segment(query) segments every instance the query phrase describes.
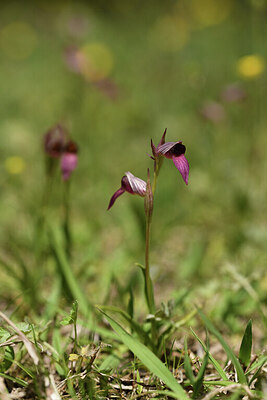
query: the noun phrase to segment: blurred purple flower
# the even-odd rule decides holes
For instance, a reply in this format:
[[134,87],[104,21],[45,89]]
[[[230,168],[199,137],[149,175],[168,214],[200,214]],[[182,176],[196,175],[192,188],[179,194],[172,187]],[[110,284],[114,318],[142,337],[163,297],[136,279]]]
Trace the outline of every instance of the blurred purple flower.
[[78,148],[77,144],[73,141],[69,140],[67,142],[67,133],[65,129],[59,124],[50,129],[44,136],[44,149],[45,153],[49,156],[51,161],[53,161],[52,164],[49,161],[48,168],[49,173],[51,173],[51,167],[55,166],[53,159],[60,159],[62,177],[64,181],[68,179],[72,171],[76,168],[78,159],[77,152],[78,154]]
[[189,164],[184,154],[186,150],[186,147],[182,144],[181,140],[176,142],[168,142],[158,146],[156,150],[157,154],[161,155],[166,158],[174,160],[173,161],[175,166],[179,171],[180,172],[185,183],[188,185],[189,168]]
[[63,154],[61,158],[61,167],[62,177],[64,181],[68,180],[73,170],[76,168],[78,160],[78,148],[75,142],[71,141],[70,141],[65,145]]
[[84,62],[84,56],[80,50],[75,46],[72,46],[72,45],[65,48],[64,53],[64,61],[67,67],[73,72],[79,74],[81,74],[82,66]]
[[63,127],[59,124],[49,129],[49,131],[45,134],[44,139],[44,149],[47,155],[48,155],[53,158],[59,158],[62,154],[66,138],[66,132]]
[[239,102],[243,101],[246,97],[246,93],[245,91],[240,85],[236,84],[228,84],[222,91],[221,96],[222,100],[223,100],[230,103],[235,102]]
[[210,101],[210,102],[205,103],[201,110],[200,111],[201,115],[206,119],[215,123],[218,123],[225,119],[225,111],[223,106],[219,103],[214,101]]
[[121,187],[115,192],[111,198],[109,203],[108,210],[112,207],[117,198],[123,194],[125,192],[127,192],[131,194],[136,194],[142,197],[146,196],[146,186],[147,186],[146,182],[130,173],[131,172],[126,172],[121,181]]

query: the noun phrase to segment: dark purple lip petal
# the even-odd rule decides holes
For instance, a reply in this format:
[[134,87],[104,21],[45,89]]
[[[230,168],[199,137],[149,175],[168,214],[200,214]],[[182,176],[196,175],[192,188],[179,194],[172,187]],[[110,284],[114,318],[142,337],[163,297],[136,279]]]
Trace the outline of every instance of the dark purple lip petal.
[[188,185],[189,167],[189,164],[185,156],[183,154],[176,157],[174,155],[172,158],[174,163],[176,167],[179,171],[180,172],[185,183]]
[[107,209],[108,210],[112,207],[117,198],[122,195],[125,191],[125,189],[121,188],[119,188],[113,195],[110,200],[109,205]]

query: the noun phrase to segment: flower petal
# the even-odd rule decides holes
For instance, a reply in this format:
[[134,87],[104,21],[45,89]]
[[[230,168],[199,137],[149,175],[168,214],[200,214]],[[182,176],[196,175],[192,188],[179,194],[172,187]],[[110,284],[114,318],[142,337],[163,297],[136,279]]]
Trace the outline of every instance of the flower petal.
[[109,210],[113,205],[117,198],[122,195],[125,191],[125,189],[121,188],[119,188],[113,195],[110,200],[109,205],[107,210]]
[[176,141],[178,142],[168,142],[161,145],[157,148],[158,153],[167,157],[168,157],[168,155],[167,153],[176,145],[183,142],[179,141]]
[[127,178],[131,188],[134,193],[139,195],[143,197],[146,193],[146,182],[139,178],[138,178],[129,172],[126,172],[125,174]]
[[176,157],[174,155],[172,158],[175,165],[181,174],[183,179],[188,186],[189,165],[189,164],[184,154],[183,154]]
[[64,153],[61,159],[61,167],[62,177],[64,181],[68,179],[69,178],[72,171],[76,168],[78,159],[77,154],[71,153]]

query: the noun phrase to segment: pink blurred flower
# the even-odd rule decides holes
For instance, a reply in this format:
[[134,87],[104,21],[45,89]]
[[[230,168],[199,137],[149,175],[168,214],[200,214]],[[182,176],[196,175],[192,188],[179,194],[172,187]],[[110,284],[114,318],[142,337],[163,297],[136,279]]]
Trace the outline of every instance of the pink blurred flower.
[[246,93],[245,91],[240,85],[236,84],[228,84],[222,91],[221,96],[222,100],[223,100],[230,103],[234,102],[238,102],[243,101],[246,97]]
[[136,194],[142,197],[146,196],[146,186],[147,186],[146,182],[130,173],[131,172],[126,172],[121,181],[121,187],[115,192],[111,198],[109,203],[108,210],[112,207],[117,198],[123,194],[125,192],[127,192],[131,194]]
[[[76,168],[78,160],[78,156],[77,155],[78,151],[78,147],[76,143],[71,140],[67,140],[67,133],[65,129],[59,124],[50,129],[44,136],[44,150],[47,155],[52,159],[60,159],[60,162],[62,178],[65,182],[70,176],[72,171]],[[55,163],[53,161],[53,164],[49,163],[50,167]]]
[[225,119],[225,111],[223,106],[219,103],[214,101],[210,101],[210,102],[205,103],[201,110],[200,111],[201,115],[206,119],[215,123],[218,123]]
[[65,145],[63,154],[61,158],[61,169],[62,177],[64,181],[68,180],[73,170],[77,167],[78,157],[77,152],[78,154],[78,148],[75,142],[71,141],[70,141]]

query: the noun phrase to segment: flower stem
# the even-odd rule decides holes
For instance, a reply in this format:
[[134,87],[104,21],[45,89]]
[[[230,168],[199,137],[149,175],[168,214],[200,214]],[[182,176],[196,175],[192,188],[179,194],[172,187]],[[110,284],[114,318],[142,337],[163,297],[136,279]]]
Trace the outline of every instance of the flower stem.
[[156,187],[158,174],[157,171],[154,171],[153,182],[152,186],[152,190],[153,198],[155,193]]
[[150,265],[149,261],[150,251],[150,234],[151,222],[151,218],[147,217],[146,220],[146,238],[145,259],[145,275],[146,293],[148,308],[150,313],[153,314],[155,313],[155,307],[154,296],[151,278],[150,275]]
[[70,260],[72,251],[72,240],[70,226],[70,181],[65,181],[64,184],[63,205],[64,209],[63,226],[63,230],[65,237],[65,243],[66,253],[69,260]]

